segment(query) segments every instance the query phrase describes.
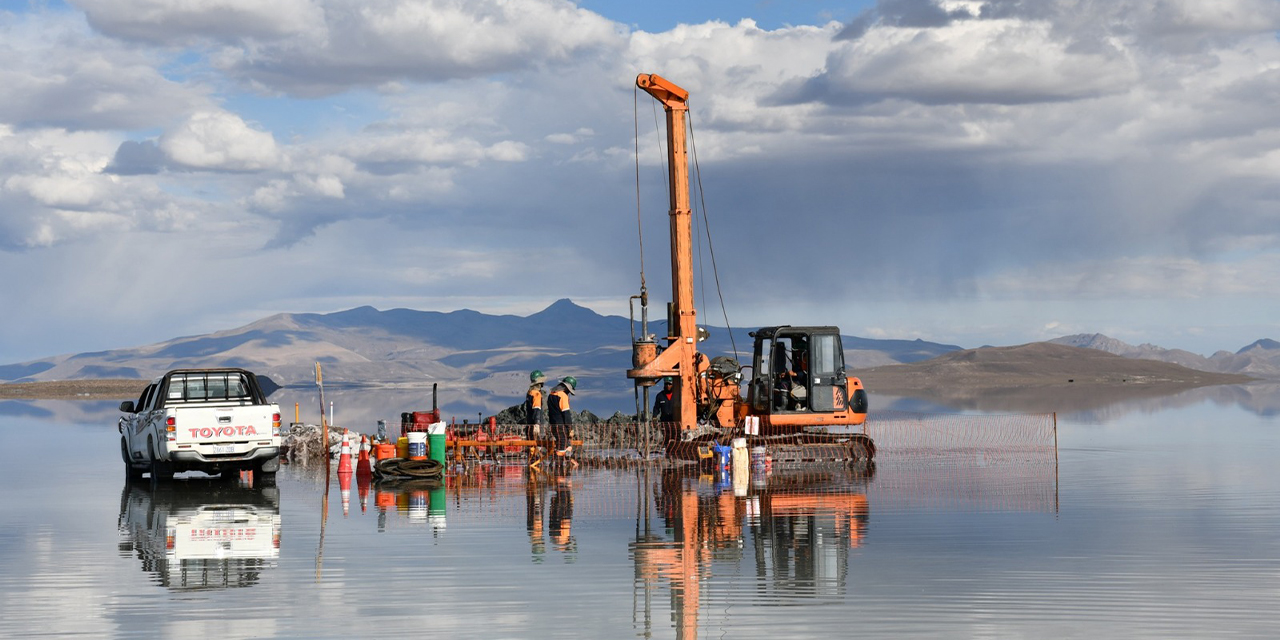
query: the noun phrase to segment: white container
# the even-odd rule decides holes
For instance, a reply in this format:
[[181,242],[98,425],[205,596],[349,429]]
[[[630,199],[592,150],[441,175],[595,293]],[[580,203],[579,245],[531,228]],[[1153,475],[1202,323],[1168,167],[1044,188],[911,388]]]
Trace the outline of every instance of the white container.
[[408,433],[408,457],[412,460],[418,460],[425,459],[427,455],[427,433],[418,431],[412,431]]
[[731,451],[732,467],[732,474],[735,492],[736,495],[745,495],[746,488],[750,472],[750,459],[746,444],[745,438],[737,438],[732,441],[733,446]]
[[733,447],[731,455],[733,463],[733,488],[736,492],[739,481],[741,479],[742,490],[746,490],[746,480],[751,474],[751,458],[750,453],[746,452],[746,438],[735,438],[733,441]]

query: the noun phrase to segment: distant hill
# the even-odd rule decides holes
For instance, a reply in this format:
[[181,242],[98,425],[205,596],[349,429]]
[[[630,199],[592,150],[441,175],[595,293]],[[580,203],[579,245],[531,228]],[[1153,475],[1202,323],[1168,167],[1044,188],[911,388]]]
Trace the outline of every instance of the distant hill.
[[1167,349],[1149,344],[1135,346],[1101,334],[1077,334],[1054,339],[1051,343],[1098,350],[1129,358],[1145,359],[1178,364],[1182,366],[1203,371],[1241,374],[1264,378],[1280,378],[1280,342],[1268,339],[1258,340],[1234,353],[1227,351],[1220,351],[1208,357],[1177,349]]
[[890,395],[902,391],[904,395],[926,391],[938,391],[942,386],[949,392],[969,392],[976,389],[1045,387],[1058,385],[1147,387],[1156,386],[1192,388],[1202,386],[1250,382],[1249,376],[1201,371],[1166,362],[1129,358],[1092,348],[1077,347],[1048,342],[1042,342],[1010,347],[988,347],[958,351],[917,363],[878,367],[856,372],[868,387]]

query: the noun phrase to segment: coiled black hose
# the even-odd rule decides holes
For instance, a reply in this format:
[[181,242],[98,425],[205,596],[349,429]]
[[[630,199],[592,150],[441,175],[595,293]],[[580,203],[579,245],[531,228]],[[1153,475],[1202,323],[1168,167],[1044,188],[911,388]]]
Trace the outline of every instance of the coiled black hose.
[[391,458],[378,461],[373,470],[377,478],[387,480],[410,479],[443,479],[444,465],[439,461],[433,459],[415,460],[400,458]]

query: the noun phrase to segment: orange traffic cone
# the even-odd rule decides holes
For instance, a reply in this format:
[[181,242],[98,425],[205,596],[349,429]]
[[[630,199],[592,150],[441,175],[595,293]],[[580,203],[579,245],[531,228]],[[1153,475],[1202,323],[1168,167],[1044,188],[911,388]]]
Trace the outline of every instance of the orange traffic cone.
[[339,463],[337,472],[339,475],[346,474],[350,475],[352,472],[351,460],[350,439],[348,432],[344,431],[341,444]]
[[357,472],[356,477],[358,493],[362,513],[366,513],[369,502],[369,497],[371,486],[371,473],[367,472]]
[[366,478],[370,477],[372,473],[370,457],[371,446],[368,441],[366,436],[362,435],[356,470],[357,475]]
[[351,474],[349,470],[345,473],[339,472],[338,478],[339,482],[342,508],[344,517],[348,516],[351,490]]

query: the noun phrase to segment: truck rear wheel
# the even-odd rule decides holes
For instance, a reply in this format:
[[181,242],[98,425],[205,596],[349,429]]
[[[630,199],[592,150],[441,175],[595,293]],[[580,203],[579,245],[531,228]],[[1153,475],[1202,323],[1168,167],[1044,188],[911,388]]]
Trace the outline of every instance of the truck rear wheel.
[[126,439],[122,436],[121,441],[121,455],[125,466],[126,476],[127,480],[136,480],[141,478],[144,473],[144,469],[135,465],[131,459],[129,453]]
[[173,479],[174,473],[170,464],[159,459],[153,442],[149,437],[148,441],[150,454],[150,465],[149,472],[153,482]]

